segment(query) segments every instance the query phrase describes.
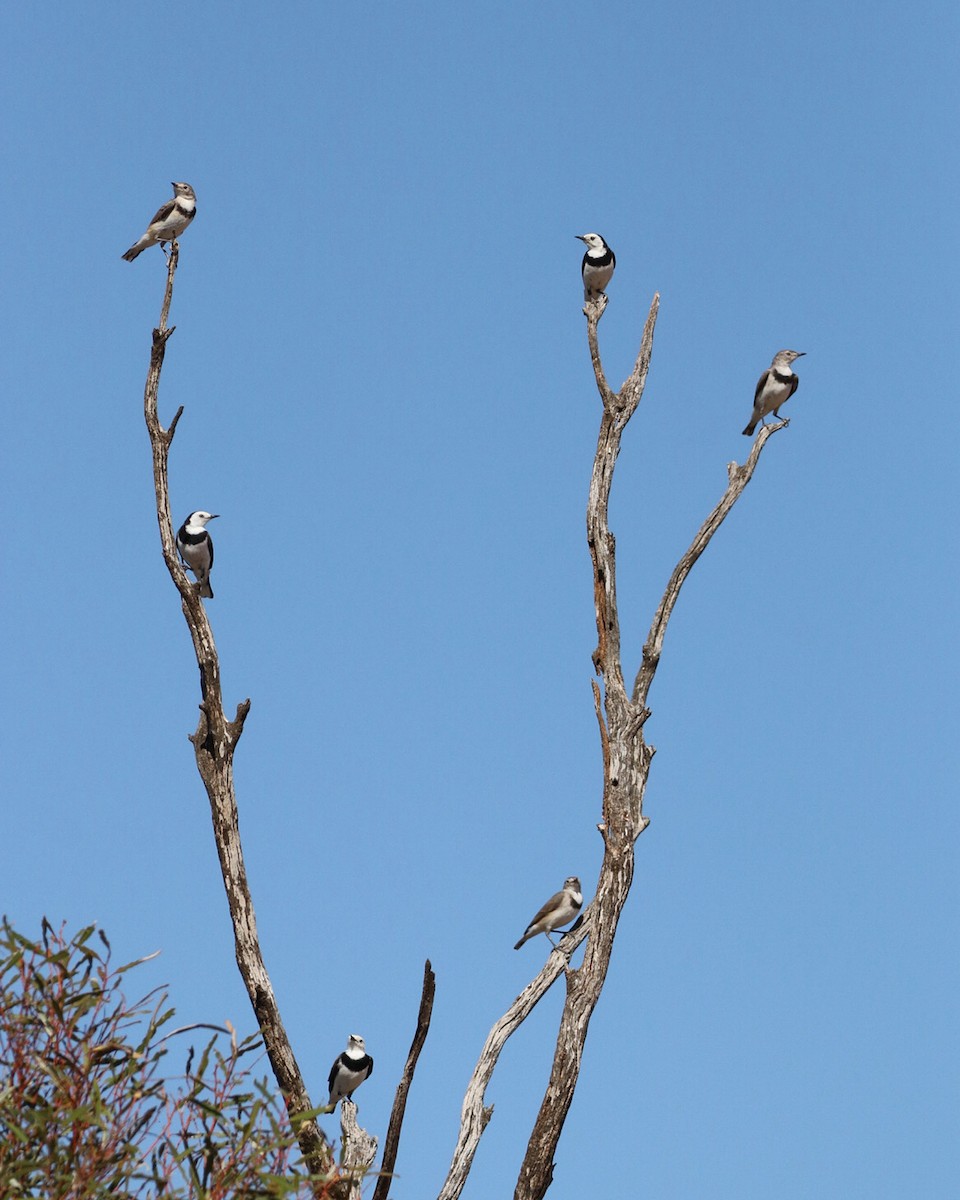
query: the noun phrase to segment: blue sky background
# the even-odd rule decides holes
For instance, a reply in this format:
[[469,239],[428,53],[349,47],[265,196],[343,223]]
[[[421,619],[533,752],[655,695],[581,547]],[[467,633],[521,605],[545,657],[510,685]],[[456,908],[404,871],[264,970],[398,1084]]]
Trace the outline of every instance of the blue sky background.
[[[200,213],[183,240],[161,396],[164,420],[184,404],[170,468],[176,521],[199,506],[217,512],[213,618],[228,708],[249,695],[253,705],[236,761],[242,832],[265,953],[289,1032],[315,1099],[349,1031],[364,1033],[377,1070],[359,1095],[361,1121],[381,1138],[414,1025],[424,958],[437,970],[435,1020],[409,1102],[396,1198],[435,1195],[450,1162],[464,1088],[489,1027],[544,960],[546,942],[510,949],[537,906],[573,872],[591,894],[599,862],[600,757],[590,689],[595,632],[583,513],[599,415],[581,312],[578,233],[599,229],[619,256],[600,343],[614,385],[630,371],[652,292],[663,299],[646,397],[625,438],[613,495],[625,666],[630,676],[670,569],[723,489],[760,373],[781,346],[805,350],[789,428],[770,441],[754,481],[690,578],[671,625],[646,732],[656,747],[635,882],[560,1150],[551,1197],[763,1198],[947,1196],[956,1185],[958,1096],[957,515],[957,9],[950,3],[557,3],[370,5],[208,3],[177,11],[134,2],[4,8],[2,96],[9,205],[2,292],[4,623],[2,906],[26,934],[47,917],[103,924],[122,961],[162,948],[141,984],[167,981],[181,1020],[253,1021],[237,972],[206,802],[191,753],[199,688],[187,632],[159,553],[141,395],[165,274],[160,251],[120,261],[176,178],[195,185]],[[465,1196],[509,1195],[546,1079],[561,999],[557,991],[509,1043],[487,1097],[496,1107]]]

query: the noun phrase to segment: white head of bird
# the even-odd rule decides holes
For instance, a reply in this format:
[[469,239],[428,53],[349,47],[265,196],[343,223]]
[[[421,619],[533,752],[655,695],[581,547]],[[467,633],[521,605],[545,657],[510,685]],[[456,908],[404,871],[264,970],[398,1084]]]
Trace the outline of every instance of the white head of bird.
[[610,250],[602,236],[596,233],[588,233],[583,235],[574,235],[580,240],[584,242],[587,247],[587,252],[590,257],[601,257]]
[[365,1056],[366,1052],[364,1039],[360,1035],[350,1034],[348,1040],[347,1048],[345,1052],[348,1058],[361,1058]]
[[187,530],[194,533],[199,532],[204,529],[209,521],[217,518],[220,514],[212,514],[203,510],[197,510],[189,515],[185,523]]

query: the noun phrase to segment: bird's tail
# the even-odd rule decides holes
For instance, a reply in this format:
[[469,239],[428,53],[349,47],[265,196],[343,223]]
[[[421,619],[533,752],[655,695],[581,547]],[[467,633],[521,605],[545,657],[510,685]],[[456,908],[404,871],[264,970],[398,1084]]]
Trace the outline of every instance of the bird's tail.
[[150,236],[149,230],[132,246],[121,257],[127,261],[133,261],[141,253],[155,243],[156,239]]
[[526,932],[516,944],[513,949],[518,950],[521,948],[531,935]]
[[199,593],[202,598],[210,599],[214,598],[214,594],[210,585],[209,578],[206,578],[201,581],[200,586]]
[[752,436],[757,424],[757,420],[753,420],[742,430],[742,434],[746,436]]

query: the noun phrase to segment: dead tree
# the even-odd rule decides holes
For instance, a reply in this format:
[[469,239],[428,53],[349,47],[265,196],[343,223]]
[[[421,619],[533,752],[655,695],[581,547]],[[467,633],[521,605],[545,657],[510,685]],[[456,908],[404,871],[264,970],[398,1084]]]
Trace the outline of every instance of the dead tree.
[[[659,664],[667,625],[682,587],[693,566],[748,483],[768,438],[788,422],[761,427],[745,464],[729,463],[727,489],[674,569],[653,618],[632,689],[627,692],[622,665],[616,589],[615,541],[608,525],[608,504],[623,431],[642,399],[650,362],[660,296],[653,297],[634,369],[617,393],[606,382],[599,353],[597,327],[607,303],[604,295],[586,304],[588,344],[603,409],[587,507],[587,538],[592,560],[598,642],[592,658],[599,681],[592,684],[605,776],[599,829],[605,850],[595,893],[576,928],[565,936],[540,971],[490,1031],[465,1095],[458,1143],[438,1200],[457,1200],[466,1182],[481,1136],[493,1112],[483,1099],[503,1046],[553,984],[563,976],[566,993],[549,1082],[519,1171],[514,1200],[542,1200],[552,1180],[554,1157],[577,1082],[588,1026],[608,972],[618,922],[633,881],[635,841],[649,822],[641,809],[654,749],[644,739],[649,690]],[[145,418],[152,448],[157,517],[164,561],[178,593],[199,666],[201,695],[199,724],[190,738],[211,809],[216,844],[234,932],[237,962],[262,1034],[267,1054],[307,1165],[316,1178],[315,1194],[335,1200],[354,1200],[377,1152],[377,1141],[357,1126],[355,1104],[342,1101],[343,1146],[339,1164],[312,1114],[315,1110],[289,1042],[260,948],[253,905],[244,865],[233,776],[233,757],[250,708],[250,700],[239,703],[232,721],[223,710],[219,662],[212,631],[197,585],[189,580],[177,556],[168,485],[168,456],[183,407],[164,429],[158,417],[159,384],[166,346],[175,329],[167,325],[178,258],[177,243],[172,244],[159,326],[155,328],[144,396]],[[435,979],[427,962],[416,1032],[394,1105],[374,1200],[387,1199],[410,1081],[430,1023]],[[582,966],[571,968],[571,955],[586,941]]]
[[[767,439],[789,422],[761,427],[745,465],[729,464],[727,488],[674,569],[653,618],[633,685],[628,694],[623,672],[616,587],[615,540],[608,523],[609,499],[623,432],[640,403],[648,374],[660,296],[654,295],[633,370],[617,393],[606,381],[599,352],[597,327],[608,300],[603,294],[585,305],[589,351],[603,409],[587,505],[587,539],[592,561],[598,643],[592,661],[600,683],[592,682],[603,762],[603,790],[599,831],[605,847],[595,894],[578,927],[564,937],[543,968],[490,1031],[469,1084],[463,1104],[460,1133],[449,1172],[438,1200],[455,1200],[462,1192],[481,1136],[492,1114],[483,1097],[504,1044],[557,979],[563,977],[566,993],[549,1081],[522,1161],[514,1200],[541,1200],[552,1182],[555,1153],[575,1090],[589,1024],[607,975],[618,922],[633,882],[635,842],[649,822],[643,813],[643,797],[655,749],[645,741],[644,726],[651,713],[646,702],[660,659],[667,626],[682,587],[694,565],[751,478]],[[586,940],[582,966],[571,968],[571,955]]]

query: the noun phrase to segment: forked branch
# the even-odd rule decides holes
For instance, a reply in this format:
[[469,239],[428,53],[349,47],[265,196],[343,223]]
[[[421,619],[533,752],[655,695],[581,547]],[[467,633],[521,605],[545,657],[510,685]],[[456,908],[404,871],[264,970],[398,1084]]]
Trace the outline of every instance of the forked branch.
[[623,431],[642,400],[652,349],[660,296],[653,297],[634,369],[617,394],[607,384],[599,353],[597,326],[606,304],[596,300],[585,305],[589,349],[603,409],[587,508],[587,536],[593,564],[595,607],[598,642],[592,659],[603,689],[593,685],[604,767],[603,819],[599,827],[604,839],[604,854],[592,909],[592,923],[581,968],[566,972],[566,994],[550,1077],[518,1177],[514,1200],[542,1200],[552,1182],[555,1152],[576,1086],[589,1023],[606,978],[618,923],[633,880],[635,841],[649,823],[643,812],[643,797],[655,749],[644,740],[649,687],[657,667],[668,622],[683,582],[751,477],[765,441],[779,426],[761,432],[745,467],[730,464],[728,489],[675,569],[656,613],[633,694],[628,698],[624,687],[616,581],[615,541],[608,524],[609,498]]
[[592,660],[602,683],[604,715],[600,710],[600,697],[595,688],[604,770],[602,831],[604,851],[593,907],[593,924],[581,967],[567,972],[565,1000],[549,1080],[519,1173],[514,1200],[541,1200],[552,1182],[555,1151],[574,1095],[589,1024],[605,982],[619,919],[628,896],[634,873],[634,843],[648,822],[642,813],[642,801],[653,750],[645,745],[642,729],[648,713],[626,697],[622,668],[616,578],[615,541],[608,524],[609,499],[623,432],[641,402],[648,374],[660,297],[653,296],[633,371],[616,394],[608,387],[599,354],[597,326],[606,305],[594,300],[586,304],[588,343],[603,409],[587,504],[587,538],[593,566],[595,608],[598,642]]
[[488,1035],[468,1085],[462,1108],[460,1133],[448,1174],[437,1200],[457,1200],[466,1182],[483,1132],[493,1113],[493,1107],[485,1105],[485,1093],[504,1046],[556,981],[568,968],[571,955],[588,935],[592,921],[592,910],[588,906],[579,925],[563,937],[540,971],[495,1024]]

